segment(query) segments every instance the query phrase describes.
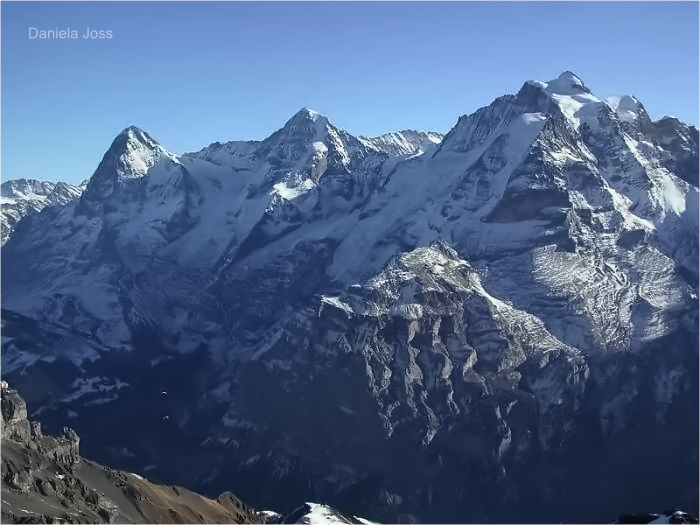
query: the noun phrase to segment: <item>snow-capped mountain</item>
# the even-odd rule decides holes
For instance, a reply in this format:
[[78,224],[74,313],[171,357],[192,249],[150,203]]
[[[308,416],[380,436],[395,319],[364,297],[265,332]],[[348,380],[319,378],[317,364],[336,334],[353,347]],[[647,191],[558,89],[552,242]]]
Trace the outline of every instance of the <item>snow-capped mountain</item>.
[[6,181],[0,185],[0,207],[2,231],[0,245],[4,244],[12,234],[18,222],[24,217],[32,213],[37,213],[47,206],[65,204],[77,198],[82,193],[82,187],[60,182],[56,183],[31,179],[16,179]]
[[[672,119],[653,122],[635,97],[599,98],[572,72],[547,82],[531,81],[460,120],[439,142],[434,134],[396,134],[373,139],[352,136],[318,113],[304,108],[264,141],[215,143],[196,153],[174,155],[137,127],[124,130],[111,145],[80,198],[62,207],[47,208],[3,247],[3,370],[20,389],[30,389],[46,423],[71,415],[80,434],[99,444],[91,456],[129,471],[153,471],[161,478],[207,492],[229,489],[260,508],[289,508],[301,501],[325,501],[379,521],[597,521],[644,503],[656,508],[697,505],[698,247],[697,130]],[[624,491],[616,476],[625,472]]]
[[368,147],[383,151],[395,156],[411,156],[421,154],[431,149],[442,140],[443,135],[435,132],[423,132],[412,130],[403,130],[403,131],[388,133],[375,137],[359,137],[359,140]]

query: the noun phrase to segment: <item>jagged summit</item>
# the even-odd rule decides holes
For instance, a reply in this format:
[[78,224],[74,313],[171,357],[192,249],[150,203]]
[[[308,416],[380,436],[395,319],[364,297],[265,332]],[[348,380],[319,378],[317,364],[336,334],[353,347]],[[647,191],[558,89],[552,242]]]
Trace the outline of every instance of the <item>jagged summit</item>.
[[285,124],[283,128],[306,126],[311,124],[315,124],[322,126],[329,122],[328,118],[318,112],[305,107],[295,113]]
[[[113,140],[110,146],[103,157],[102,163],[118,158],[120,162],[120,171],[122,176],[140,176],[144,175],[148,168],[142,164],[149,164],[146,157],[155,155],[158,156],[164,155],[173,156],[164,149],[157,140],[153,138],[150,134],[138,126],[130,125],[119,132]],[[98,165],[98,172],[100,168]]]
[[585,85],[582,79],[574,73],[570,71],[565,71],[556,78],[547,82],[547,90],[553,93],[567,95],[582,93],[590,93],[590,91]]
[[122,130],[114,139],[108,151],[115,151],[121,153],[125,150],[138,148],[139,146],[151,149],[155,149],[160,148],[159,143],[150,135],[147,132],[135,125],[130,125]]
[[315,121],[321,118],[326,118],[325,116],[316,111],[312,109],[307,107],[302,107],[292,118],[298,117],[297,118],[311,119],[309,120]]
[[119,134],[120,135],[132,136],[141,135],[147,135],[147,133],[141,128],[137,126],[132,124],[124,128]]
[[579,76],[572,72],[567,70],[554,79],[548,81],[530,80],[524,84],[531,85],[541,88],[550,95],[564,95],[568,96],[582,94],[591,94],[590,90]]
[[314,156],[318,152],[323,152],[333,148],[332,144],[339,136],[340,131],[324,116],[315,111],[303,107],[293,115],[283,126],[261,142],[260,146],[255,153],[261,158],[267,158],[271,157],[282,160],[290,160],[294,162],[301,162],[309,156]]
[[6,181],[4,181],[0,187],[1,196],[12,198],[16,197],[35,196],[46,196],[53,190],[56,184],[48,181],[42,181],[35,179],[20,178]]
[[322,141],[326,138],[330,124],[328,119],[324,116],[317,112],[307,108],[302,108],[286,121],[284,125],[263,141],[263,144],[268,144],[277,143],[281,141],[287,142],[291,140],[312,141]]
[[578,130],[581,124],[585,123],[592,129],[598,129],[598,120],[601,115],[610,112],[621,122],[636,127],[649,125],[651,120],[640,100],[633,96],[627,95],[610,96],[606,98],[595,95],[578,75],[567,70],[554,79],[546,82],[533,80],[527,81],[524,86],[526,90],[534,87],[547,95],[559,108],[574,129]]
[[622,121],[631,122],[638,120],[641,111],[643,111],[643,107],[638,99],[635,97],[627,95],[621,96],[612,96],[607,98],[608,104]]
[[[581,78],[576,74],[570,70],[566,70],[557,77],[556,81],[565,82],[569,82],[583,86],[583,82]],[[549,82],[554,82],[553,80]]]
[[162,160],[168,160],[177,162],[177,157],[163,148],[153,137],[139,127],[131,125],[124,129],[117,135],[104,155],[96,170],[90,178],[81,197],[80,213],[86,211],[86,206],[91,207],[87,203],[97,204],[113,194],[125,181],[142,178],[157,164]]

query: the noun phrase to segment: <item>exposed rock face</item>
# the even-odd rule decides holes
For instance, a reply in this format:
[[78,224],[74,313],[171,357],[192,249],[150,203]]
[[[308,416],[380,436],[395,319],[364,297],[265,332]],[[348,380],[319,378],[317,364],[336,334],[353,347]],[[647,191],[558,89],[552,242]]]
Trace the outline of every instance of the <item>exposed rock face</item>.
[[26,404],[16,391],[9,389],[7,383],[3,381],[1,388],[1,395],[2,425],[0,433],[3,439],[9,439],[26,444],[30,442],[31,433],[29,421],[27,419],[27,413]]
[[43,436],[40,422],[30,422],[27,418],[27,410],[25,402],[16,391],[10,388],[3,381],[2,392],[2,428],[1,432],[2,438],[20,443],[44,456],[51,458],[56,462],[68,465],[76,464],[80,461],[79,450],[79,438],[75,431],[65,426],[62,435],[58,437]]
[[2,523],[255,523],[262,523],[260,516],[229,493],[222,494],[215,502],[180,487],[167,487],[153,484],[136,475],[115,471],[80,458],[78,451],[79,438],[73,430],[65,428],[61,437],[42,436],[39,423],[27,421],[26,405],[23,399],[3,381],[2,390]]

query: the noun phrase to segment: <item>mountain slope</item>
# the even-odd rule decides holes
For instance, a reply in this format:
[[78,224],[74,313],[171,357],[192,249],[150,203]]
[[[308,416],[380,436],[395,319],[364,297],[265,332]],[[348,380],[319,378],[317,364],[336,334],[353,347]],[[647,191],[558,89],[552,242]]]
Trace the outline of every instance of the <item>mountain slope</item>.
[[[165,479],[216,492],[234,477],[234,491],[261,508],[289,508],[301,501],[325,501],[385,521],[597,521],[637,507],[697,506],[698,189],[689,167],[697,156],[697,130],[676,122],[653,122],[635,98],[600,99],[572,72],[547,82],[527,81],[519,91],[461,118],[439,143],[402,147],[408,138],[358,139],[306,108],[264,141],[216,143],[196,153],[175,156],[138,128],[129,128],[116,138],[78,202],[45,211],[3,247],[3,369],[21,389],[34,392],[48,422],[73,413],[76,429],[99,445],[92,456],[137,472],[150,467]],[[139,421],[138,433],[126,434],[119,423],[125,418]]]

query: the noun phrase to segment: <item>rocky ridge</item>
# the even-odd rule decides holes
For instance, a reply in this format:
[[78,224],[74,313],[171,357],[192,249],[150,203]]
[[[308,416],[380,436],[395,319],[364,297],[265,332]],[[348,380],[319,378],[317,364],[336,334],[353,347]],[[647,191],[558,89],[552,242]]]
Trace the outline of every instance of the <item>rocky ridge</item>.
[[80,457],[78,436],[72,429],[65,427],[61,436],[44,436],[39,423],[27,420],[26,402],[3,381],[2,386],[2,523],[263,523],[260,516],[228,492],[213,501],[180,487],[156,485],[138,475],[112,470]]

